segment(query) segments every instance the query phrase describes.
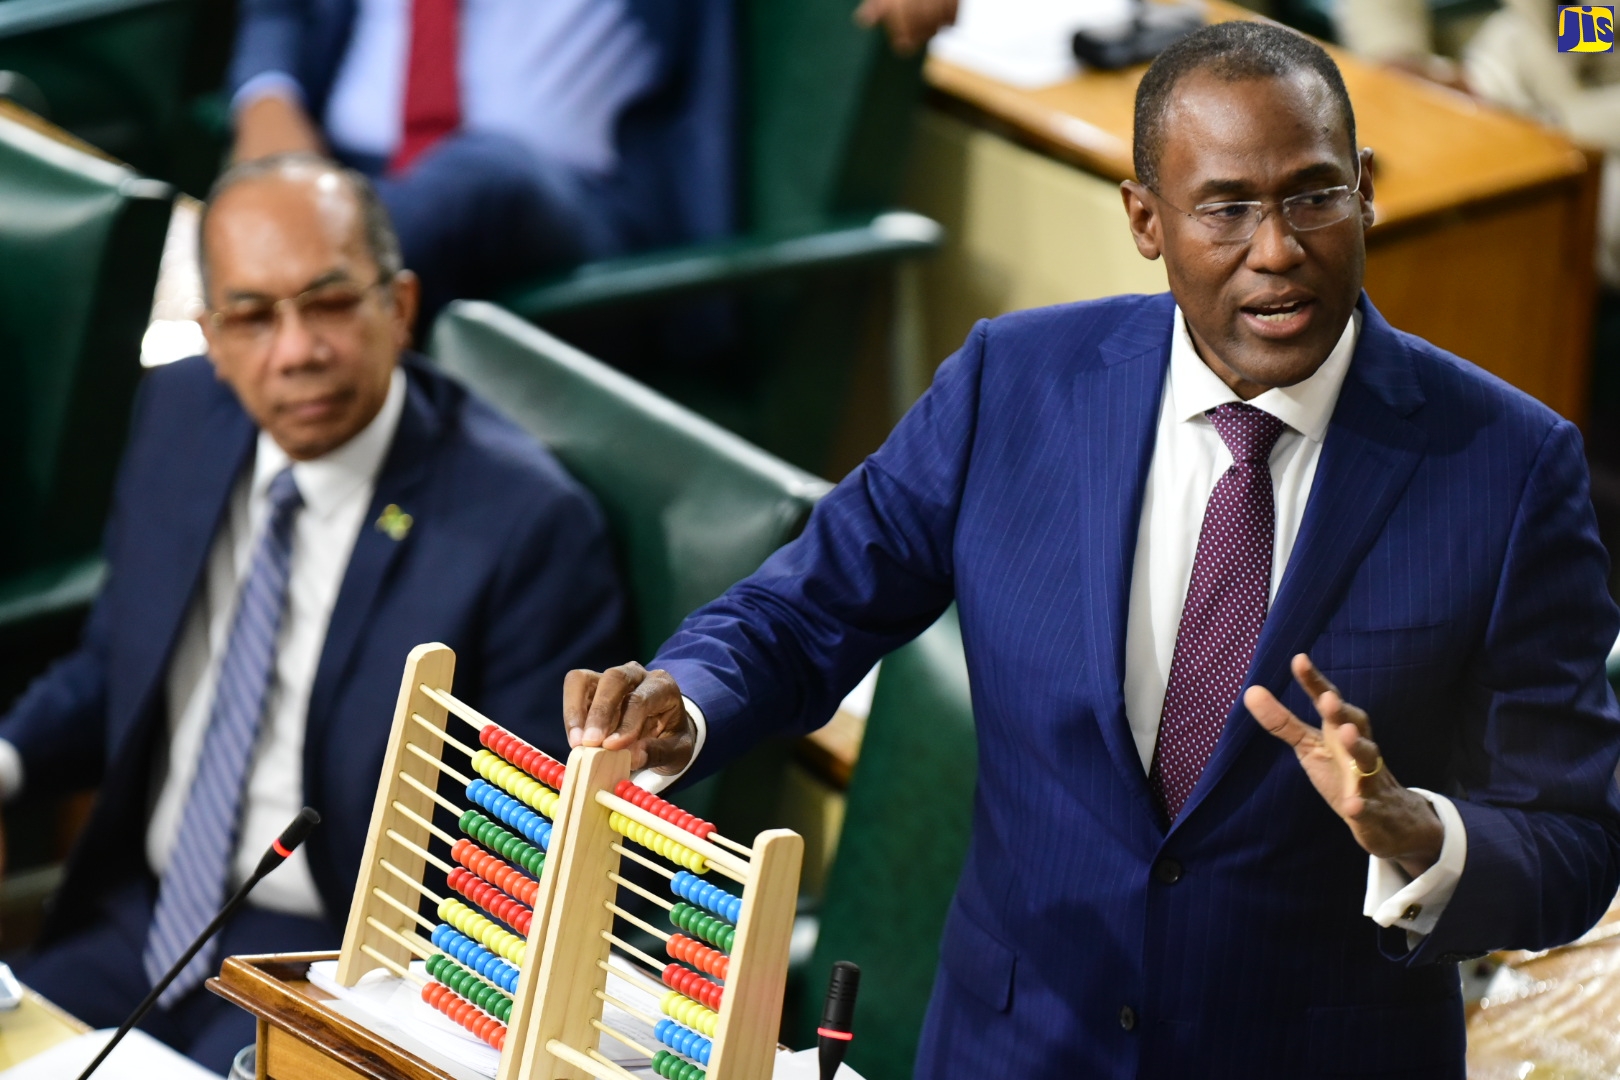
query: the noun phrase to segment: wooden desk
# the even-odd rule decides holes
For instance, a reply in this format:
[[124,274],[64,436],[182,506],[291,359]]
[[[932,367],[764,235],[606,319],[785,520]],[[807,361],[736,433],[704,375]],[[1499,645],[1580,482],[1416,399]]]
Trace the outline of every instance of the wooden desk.
[[[1360,144],[1374,148],[1377,222],[1368,237],[1367,291],[1391,323],[1460,354],[1527,391],[1578,423],[1586,417],[1598,165],[1559,134],[1410,76],[1388,72],[1332,49],[1355,106]],[[1163,286],[1163,270],[1140,260],[1131,244],[1115,185],[1132,174],[1131,132],[1135,90],[1143,69],[1114,73],[1092,72],[1047,89],[1022,90],[933,58],[925,70],[941,115],[925,123],[910,188],[913,204],[947,224],[954,246],[927,273],[928,301],[950,307],[943,324],[932,316],[928,348],[936,360],[958,344],[972,319],[1016,307]],[[1254,17],[1244,9],[1217,1],[1209,6],[1214,18]],[[1001,221],[997,227],[967,219],[974,213]],[[1031,153],[1046,160],[1045,167],[1018,159]],[[1067,201],[1058,191],[1066,184],[1075,192]],[[991,206],[999,197],[1022,206]]]
[[87,1026],[30,990],[25,990],[24,1000],[16,1010],[0,1013],[0,1070],[16,1065],[90,1030]]

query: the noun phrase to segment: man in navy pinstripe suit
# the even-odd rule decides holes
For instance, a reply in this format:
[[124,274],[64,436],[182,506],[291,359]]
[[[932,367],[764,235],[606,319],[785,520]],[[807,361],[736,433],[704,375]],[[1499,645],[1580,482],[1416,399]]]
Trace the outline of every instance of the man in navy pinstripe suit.
[[1387,325],[1360,289],[1374,196],[1370,149],[1357,152],[1351,103],[1332,59],[1304,38],[1272,25],[1232,23],[1209,27],[1166,51],[1143,78],[1136,105],[1136,179],[1122,185],[1127,216],[1142,255],[1165,259],[1172,293],[1069,305],[982,322],[881,449],[820,504],[802,537],[684,624],[651,665],[569,674],[564,709],[573,743],[625,746],[666,773],[711,771],[768,731],[813,729],[872,663],[958,603],[973,692],[980,766],[971,849],[948,920],[917,1066],[918,1077],[1464,1077],[1458,958],[1502,947],[1541,948],[1573,939],[1598,919],[1620,884],[1620,717],[1602,669],[1620,617],[1608,596],[1578,432],[1544,407],[1458,358]]

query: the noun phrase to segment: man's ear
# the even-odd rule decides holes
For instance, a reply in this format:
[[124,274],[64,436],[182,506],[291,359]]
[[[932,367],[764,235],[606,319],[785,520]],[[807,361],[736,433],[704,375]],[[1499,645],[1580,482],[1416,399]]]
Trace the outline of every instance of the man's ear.
[[420,302],[420,279],[411,270],[401,270],[393,278],[391,291],[395,307],[397,346],[402,349],[411,347],[415,324]]
[[1163,249],[1161,232],[1162,222],[1145,186],[1134,180],[1126,180],[1121,183],[1121,193],[1130,228],[1139,253],[1146,259],[1157,260],[1162,254]]
[[1374,197],[1374,151],[1369,147],[1360,150],[1360,191],[1362,198],[1362,217],[1364,229],[1371,228],[1375,220]]

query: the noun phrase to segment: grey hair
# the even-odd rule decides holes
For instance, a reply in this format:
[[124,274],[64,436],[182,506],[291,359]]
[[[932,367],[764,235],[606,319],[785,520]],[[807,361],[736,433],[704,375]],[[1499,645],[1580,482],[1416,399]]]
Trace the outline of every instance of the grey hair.
[[380,281],[389,281],[404,269],[399,239],[387,211],[371,181],[364,174],[313,153],[300,152],[273,155],[232,165],[215,180],[203,205],[198,224],[198,263],[205,297],[210,289],[206,239],[207,222],[219,199],[237,185],[273,176],[287,177],[310,172],[337,176],[347,185],[361,212],[363,237],[369,252],[378,268]]

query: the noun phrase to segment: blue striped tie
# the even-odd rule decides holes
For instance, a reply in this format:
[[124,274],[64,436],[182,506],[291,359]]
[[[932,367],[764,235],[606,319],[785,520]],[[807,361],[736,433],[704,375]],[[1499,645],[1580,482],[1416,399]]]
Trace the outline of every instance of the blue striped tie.
[[[167,870],[162,880],[143,959],[144,970],[154,985],[210,922],[224,902],[235,851],[245,777],[254,750],[274,664],[278,634],[287,592],[294,517],[303,502],[289,465],[273,479],[267,491],[268,515],[239,594],[232,628],[220,668],[208,728]],[[158,1000],[165,1010],[201,984],[211,973],[216,940],[203,947]]]

